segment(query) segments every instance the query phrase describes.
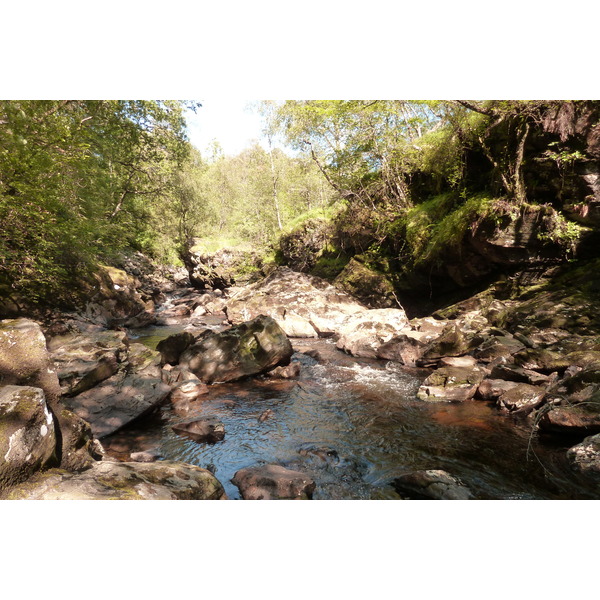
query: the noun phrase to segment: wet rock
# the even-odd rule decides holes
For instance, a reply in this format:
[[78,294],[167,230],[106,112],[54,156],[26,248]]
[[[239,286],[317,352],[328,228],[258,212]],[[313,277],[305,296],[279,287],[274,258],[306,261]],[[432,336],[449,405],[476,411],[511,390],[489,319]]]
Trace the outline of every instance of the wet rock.
[[161,456],[158,451],[140,451],[131,453],[130,458],[131,462],[136,462],[149,463],[157,461]]
[[479,385],[485,376],[485,372],[481,369],[477,367],[457,367],[449,366],[439,368],[426,378],[416,394],[419,399],[431,402],[450,401],[465,401],[471,399],[475,394]]
[[405,474],[393,480],[393,485],[400,495],[405,495],[417,499],[454,500],[466,500],[473,499],[472,492],[457,478],[442,470],[427,470],[423,471],[417,471]]
[[249,286],[237,293],[226,304],[227,319],[232,323],[241,323],[262,314],[272,317],[287,334],[291,336],[301,328],[303,337],[327,337],[335,334],[348,316],[365,311],[366,307],[347,294],[337,289],[323,279],[294,271],[286,267],[280,267],[263,280]]
[[474,368],[477,364],[477,360],[472,356],[468,356],[454,357],[444,357],[439,361],[440,366],[445,367],[472,368]]
[[318,458],[321,462],[332,464],[337,464],[341,461],[338,453],[335,449],[328,447],[321,447],[309,446],[311,447],[301,448],[298,452],[301,456],[312,457]]
[[134,462],[127,463],[102,461],[93,464],[91,468],[81,473],[72,473],[59,469],[52,469],[43,473],[38,473],[25,482],[4,492],[3,499],[62,500],[211,500],[226,499],[224,489],[218,480],[207,470],[187,464],[167,461],[146,464]]
[[491,370],[490,377],[494,379],[502,379],[519,383],[527,383],[531,385],[548,383],[549,377],[532,370],[520,367],[511,362],[507,362],[502,356],[499,360],[490,364]]
[[567,457],[573,469],[578,472],[600,479],[600,434],[596,434],[585,438],[582,442],[574,446],[567,451]]
[[518,353],[513,357],[516,364],[526,369],[538,371],[544,373],[563,372],[572,364],[565,354],[547,349],[540,348],[536,349],[532,349],[528,348]]
[[514,388],[519,385],[517,382],[507,381],[500,379],[493,379],[489,378],[483,380],[480,384],[477,391],[477,396],[482,399],[488,401],[495,401],[504,393]]
[[277,366],[288,364],[293,353],[292,347],[286,335],[272,318],[261,315],[253,320],[231,328],[220,333],[209,333],[185,351],[180,358],[180,365],[193,373],[201,380],[208,383],[233,381],[248,376],[267,372]]
[[410,328],[405,328],[397,335],[388,341],[380,345],[377,351],[377,358],[399,362],[407,366],[416,366],[429,344],[439,337],[449,322],[445,320],[441,321],[428,317],[429,318],[413,319],[409,322]]
[[545,389],[538,386],[531,385],[524,383],[518,383],[513,387],[503,390],[498,399],[498,405],[502,408],[509,411],[526,410],[531,410],[540,405],[543,401],[546,393]]
[[162,359],[161,364],[170,364],[174,365],[178,363],[180,356],[195,340],[195,336],[189,332],[185,331],[170,336],[160,341],[157,345],[156,349],[160,352]]
[[43,391],[39,388],[9,385],[0,387],[0,491],[23,481],[37,471],[54,461],[56,465],[56,438],[54,426],[54,420],[47,407]]
[[183,435],[197,442],[204,443],[215,443],[224,439],[225,435],[225,429],[223,423],[212,417],[207,417],[178,424],[172,426],[173,431],[179,435]]
[[402,332],[408,325],[406,314],[402,309],[386,308],[388,309],[371,309],[349,317],[343,325],[338,330],[339,337],[336,344],[338,348],[354,356],[361,357],[376,358],[380,347]]
[[556,406],[543,413],[539,420],[539,427],[542,431],[569,435],[580,434],[587,435],[600,433],[600,401],[595,401],[572,406]]
[[209,392],[207,385],[194,376],[194,380],[188,380],[180,382],[173,387],[170,396],[171,401],[175,403],[192,401]]
[[422,353],[421,357],[416,361],[418,366],[426,367],[437,365],[440,360],[445,357],[457,357],[468,353],[482,343],[484,338],[476,331],[465,330],[460,322],[451,322],[436,339],[429,343]]
[[292,499],[311,499],[316,486],[313,480],[303,473],[285,468],[279,465],[266,465],[242,469],[236,472],[231,481],[239,490],[244,500]]
[[274,411],[272,409],[268,409],[264,411],[259,415],[258,420],[259,422],[263,422],[271,418],[275,415]]
[[296,361],[292,361],[289,365],[277,367],[264,375],[271,378],[286,379],[292,379],[296,378],[300,375],[301,369],[300,363]]

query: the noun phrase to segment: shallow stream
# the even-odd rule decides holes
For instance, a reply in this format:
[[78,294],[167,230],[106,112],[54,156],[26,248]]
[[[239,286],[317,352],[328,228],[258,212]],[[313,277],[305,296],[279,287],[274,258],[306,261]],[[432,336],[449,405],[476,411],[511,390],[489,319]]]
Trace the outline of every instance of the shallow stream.
[[[598,493],[570,471],[565,458],[566,449],[577,441],[559,446],[533,438],[527,425],[517,423],[488,403],[477,401],[461,403],[428,403],[416,399],[416,391],[427,372],[401,367],[391,362],[356,359],[337,350],[330,340],[296,340],[294,358],[303,365],[300,377],[294,380],[276,380],[260,377],[238,382],[210,386],[210,392],[195,401],[166,405],[156,414],[140,420],[102,441],[111,455],[128,461],[130,452],[153,449],[164,459],[182,461],[210,469],[223,484],[230,499],[240,498],[239,491],[230,481],[237,470],[263,463],[274,463],[305,472],[316,481],[315,499],[387,499],[400,498],[391,484],[394,477],[413,470],[443,469],[458,477],[481,499],[559,499],[598,498]],[[174,433],[171,428],[175,423],[212,415],[223,422],[226,432],[224,440],[213,444],[198,443]],[[155,348],[159,340],[183,328],[169,325],[143,331],[137,340]],[[319,351],[319,362],[303,352],[311,349]],[[216,320],[207,325],[219,327]]]

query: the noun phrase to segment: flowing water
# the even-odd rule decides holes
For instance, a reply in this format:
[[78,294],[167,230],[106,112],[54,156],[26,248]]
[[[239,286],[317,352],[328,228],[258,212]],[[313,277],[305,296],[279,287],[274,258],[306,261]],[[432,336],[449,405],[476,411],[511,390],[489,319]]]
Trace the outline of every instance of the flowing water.
[[[352,358],[340,352],[327,340],[298,341],[297,350],[317,349],[321,356],[320,362],[299,351],[292,357],[303,365],[300,377],[294,380],[276,380],[260,377],[239,382],[210,386],[210,392],[195,401],[163,406],[161,411],[103,440],[110,454],[126,460],[131,451],[154,449],[165,459],[182,461],[210,469],[222,483],[230,499],[240,498],[239,491],[230,481],[238,469],[273,462],[306,473],[316,481],[315,499],[400,499],[391,483],[395,477],[414,470],[443,469],[462,480],[479,499],[558,499],[597,498],[599,494],[571,472],[566,462],[565,450],[577,441],[558,446],[532,438],[528,426],[519,424],[487,403],[478,401],[459,403],[428,403],[416,399],[416,392],[426,373],[385,362]],[[206,416],[216,416],[225,426],[225,439],[214,444],[197,443],[172,432],[172,424]],[[162,327],[147,331],[138,339],[153,348],[160,339],[182,328]]]

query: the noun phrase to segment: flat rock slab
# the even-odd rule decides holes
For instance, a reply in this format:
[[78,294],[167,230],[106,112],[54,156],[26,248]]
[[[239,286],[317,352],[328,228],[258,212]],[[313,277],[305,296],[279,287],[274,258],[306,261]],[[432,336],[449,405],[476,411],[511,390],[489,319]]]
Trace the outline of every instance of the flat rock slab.
[[211,417],[206,417],[197,420],[180,423],[172,426],[173,431],[179,435],[183,435],[197,442],[204,443],[215,443],[224,439],[225,435],[225,429],[223,423],[215,418]]
[[261,314],[271,316],[290,337],[321,337],[334,335],[348,316],[366,311],[366,307],[351,296],[333,286],[323,279],[294,271],[286,267],[280,267],[266,278],[258,283],[248,286],[233,296],[227,303],[225,308],[228,319],[231,323],[239,323],[252,319]]
[[465,500],[474,499],[471,491],[457,478],[442,470],[426,470],[411,472],[394,479],[393,484],[398,493],[417,499],[460,500]]
[[6,491],[2,497],[6,499],[59,500],[207,500],[227,499],[222,485],[209,471],[192,465],[170,461],[164,461],[153,463],[127,463],[103,461],[94,463],[90,469],[80,473],[70,473],[61,469],[54,469],[37,474],[25,482]]
[[231,481],[238,487],[244,500],[279,499],[311,499],[316,486],[314,481],[305,474],[300,472],[287,469],[279,465],[265,465],[238,470]]
[[68,408],[90,423],[94,435],[100,439],[116,431],[133,420],[149,412],[163,402],[171,392],[171,387],[162,382],[160,378],[138,373],[118,373],[95,387],[71,398],[65,398],[64,402]]

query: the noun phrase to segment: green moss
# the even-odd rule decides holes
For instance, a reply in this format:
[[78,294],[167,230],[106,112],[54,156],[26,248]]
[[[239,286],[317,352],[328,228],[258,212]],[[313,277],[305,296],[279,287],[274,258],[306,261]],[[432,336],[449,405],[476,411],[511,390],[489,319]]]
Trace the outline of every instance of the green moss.
[[340,251],[330,250],[326,250],[320,256],[310,273],[313,275],[329,280],[335,279],[343,270],[350,261],[350,257]]

